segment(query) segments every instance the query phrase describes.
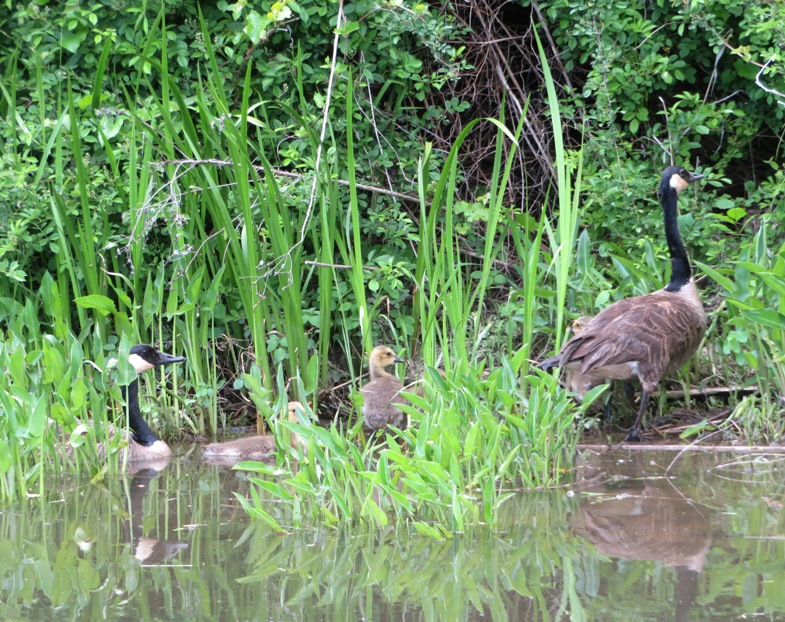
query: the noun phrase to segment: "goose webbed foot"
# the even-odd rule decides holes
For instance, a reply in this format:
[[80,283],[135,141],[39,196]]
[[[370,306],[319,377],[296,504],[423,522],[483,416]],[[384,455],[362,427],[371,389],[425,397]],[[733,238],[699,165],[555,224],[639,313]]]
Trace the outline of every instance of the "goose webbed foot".
[[642,442],[642,438],[640,434],[639,426],[634,426],[629,429],[628,433],[623,442]]

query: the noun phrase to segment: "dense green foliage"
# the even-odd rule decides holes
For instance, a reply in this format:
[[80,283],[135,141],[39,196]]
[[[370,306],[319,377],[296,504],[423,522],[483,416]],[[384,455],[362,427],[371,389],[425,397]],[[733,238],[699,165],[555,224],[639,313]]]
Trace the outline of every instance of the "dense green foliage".
[[703,200],[702,216],[681,224],[693,256],[709,263],[723,262],[737,255],[737,233],[766,213],[782,220],[785,195],[782,149],[785,91],[785,9],[781,3],[762,3],[752,7],[738,0],[684,3],[662,0],[644,5],[623,0],[598,4],[581,0],[548,0],[540,4],[559,50],[564,70],[571,78],[572,90],[566,89],[565,97],[572,101],[572,119],[580,128],[585,161],[591,163],[584,178],[582,220],[593,237],[625,246],[615,251],[623,254],[637,236],[660,241],[660,214],[652,206],[655,198],[651,190],[658,169],[672,160],[710,171],[710,186],[718,189],[714,198]]
[[[398,211],[394,223],[382,213],[394,204],[379,191],[358,192],[359,174],[379,164],[377,128],[369,134],[366,92],[374,78],[362,68],[370,55],[356,51],[361,63],[353,69],[334,60],[311,82],[308,59],[298,52],[289,61],[294,70],[285,81],[293,96],[268,99],[252,62],[240,66],[237,81],[227,89],[225,47],[218,49],[220,26],[199,17],[204,53],[193,65],[178,63],[177,14],[150,16],[135,56],[127,60],[114,36],[95,36],[94,69],[54,82],[55,71],[71,71],[44,53],[28,58],[12,49],[7,66],[30,81],[7,101],[33,96],[42,122],[29,148],[12,132],[6,147],[39,158],[27,193],[42,195],[37,218],[49,228],[36,230],[38,249],[4,285],[4,364],[16,372],[2,381],[7,394],[2,461],[5,497],[44,483],[34,464],[60,463],[58,425],[69,435],[93,414],[113,412],[96,374],[103,374],[108,353],[125,353],[130,342],[172,340],[171,350],[188,356],[179,412],[169,414],[181,429],[212,434],[223,424],[219,400],[234,390],[268,417],[286,392],[319,406],[319,388],[329,388],[336,373],[359,377],[362,353],[378,340],[412,344],[427,365],[444,367],[449,382],[427,392],[417,405],[440,416],[445,430],[424,421],[406,442],[418,446],[417,454],[389,467],[393,487],[410,481],[406,496],[393,496],[393,514],[430,517],[456,529],[482,515],[489,523],[510,487],[538,487],[560,481],[569,466],[577,434],[572,422],[576,408],[551,377],[528,376],[538,287],[548,283],[565,297],[569,253],[559,253],[560,271],[555,277],[538,269],[539,242],[547,229],[550,240],[568,250],[574,228],[527,220],[521,227],[503,201],[511,167],[502,157],[516,138],[500,121],[490,122],[497,131],[497,149],[483,217],[488,234],[480,242],[477,274],[465,264],[456,223],[462,218],[455,194],[461,145],[478,120],[467,125],[449,153],[438,154],[422,143],[409,173],[416,186],[410,215]],[[509,337],[506,354],[493,356],[503,367],[481,383],[485,300],[493,282],[490,272],[500,249],[496,231],[509,231],[518,249],[535,259],[520,270],[526,277],[524,322],[529,335],[522,345]],[[370,508],[361,486],[375,466],[403,456],[395,439],[376,456],[372,447],[357,450],[355,429],[312,435],[313,469],[301,470],[301,492],[327,508],[339,507],[345,485]],[[575,222],[566,162],[560,164],[563,223]],[[428,511],[410,503],[434,477],[441,481]],[[356,512],[350,495],[342,517],[383,523],[384,512]],[[15,18],[60,19],[58,14],[36,11]],[[483,487],[482,500],[463,490],[476,485]],[[355,27],[341,15],[338,32]],[[81,60],[85,42],[74,50],[62,48]],[[336,36],[333,51],[339,53],[347,40]],[[91,448],[78,434],[69,444]],[[15,108],[18,122],[33,107]],[[332,462],[345,465],[340,471],[324,470]],[[102,425],[85,433],[100,439]],[[359,49],[366,38],[348,38]],[[466,419],[466,409],[474,411],[478,420]],[[349,400],[336,406],[349,413]]]
[[[437,471],[440,483],[431,518],[453,529],[494,511],[510,486],[547,486],[559,480],[577,438],[576,409],[552,380],[531,374],[530,363],[562,342],[569,317],[594,312],[616,298],[658,289],[666,279],[665,247],[654,189],[659,170],[672,159],[709,173],[704,189],[683,199],[682,231],[692,254],[714,281],[707,289],[712,326],[689,382],[758,384],[763,391],[737,411],[754,435],[776,440],[783,434],[778,399],[785,391],[782,355],[783,240],[781,234],[784,185],[779,144],[783,113],[776,91],[782,91],[782,9],[773,3],[745,12],[736,0],[691,5],[659,0],[645,9],[622,1],[600,6],[582,0],[541,2],[545,50],[554,42],[560,57],[527,59],[543,73],[539,84],[507,110],[500,89],[489,94],[501,112],[497,120],[466,118],[447,150],[435,149],[428,140],[471,109],[469,100],[449,96],[471,63],[461,42],[473,34],[449,4],[440,11],[423,3],[223,2],[152,2],[130,9],[120,2],[64,0],[0,6],[2,82],[0,142],[0,360],[5,369],[0,461],[5,497],[40,484],[38,465],[58,461],[53,421],[70,433],[95,413],[113,412],[101,376],[107,357],[138,341],[171,342],[169,349],[188,356],[176,412],[156,424],[211,435],[230,419],[243,424],[255,409],[267,419],[288,396],[310,401],[323,417],[347,419],[348,437],[314,434],[313,464],[345,463],[339,478],[327,481],[328,469],[304,469],[295,476],[303,494],[349,520],[359,517],[355,507],[334,511],[347,488],[363,502],[360,517],[382,525],[387,512],[411,518],[422,510],[392,493],[401,484],[413,498]],[[404,455],[395,440],[383,447],[377,471],[369,450],[356,454],[358,394],[332,390],[361,376],[364,354],[376,342],[389,342],[447,378],[429,373],[419,426],[400,437],[417,451]],[[522,173],[517,164],[531,138],[531,114],[552,137],[548,184]],[[481,129],[493,139],[479,158],[482,179],[466,178],[469,136]],[[390,487],[390,505],[370,505],[378,485]],[[480,501],[464,493],[476,484],[484,491]],[[437,465],[426,477],[417,464]],[[447,427],[435,435],[431,417]],[[731,27],[738,40],[722,39]]]

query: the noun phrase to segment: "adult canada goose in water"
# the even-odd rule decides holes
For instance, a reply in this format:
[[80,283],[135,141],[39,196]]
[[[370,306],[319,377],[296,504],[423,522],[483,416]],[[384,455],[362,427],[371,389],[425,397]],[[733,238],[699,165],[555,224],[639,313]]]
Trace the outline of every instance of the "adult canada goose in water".
[[592,388],[610,380],[638,380],[642,387],[641,403],[636,420],[626,436],[625,441],[640,441],[640,425],[651,395],[664,375],[679,369],[695,352],[705,333],[706,323],[705,313],[692,278],[690,264],[679,233],[677,219],[677,195],[692,182],[703,177],[678,166],[671,166],[664,171],[660,186],[665,232],[671,263],[671,277],[669,283],[660,291],[615,302],[603,310],[576,335],[566,342],[558,354],[541,362],[539,368],[565,367],[569,375],[570,389],[582,397]]
[[360,389],[364,399],[362,410],[364,421],[364,427],[366,431],[373,432],[393,426],[402,430],[406,425],[406,416],[395,404],[407,403],[405,399],[400,393],[403,387],[398,378],[385,370],[390,366],[397,363],[405,363],[406,361],[397,356],[390,346],[376,346],[372,351],[369,358],[369,370],[370,380]]
[[[232,466],[238,462],[245,460],[264,461],[269,459],[278,453],[274,435],[256,435],[249,437],[244,437],[224,442],[208,444],[202,448],[204,461],[213,464]],[[288,420],[293,423],[298,423],[298,412],[303,412],[303,406],[300,402],[290,401],[287,408]],[[304,443],[296,433],[291,433],[291,442],[294,447],[304,447]]]
[[[138,377],[129,384],[121,387],[128,414],[128,423],[131,433],[128,439],[127,454],[126,460],[130,463],[161,463],[165,467],[172,455],[170,447],[156,435],[141,415],[138,398]],[[186,361],[185,357],[172,355],[159,351],[150,345],[140,344],[132,347],[129,351],[129,360],[138,375],[150,369],[164,365]],[[102,443],[99,447],[99,454],[105,453],[105,448]],[[112,426],[109,430],[110,436],[115,432]]]

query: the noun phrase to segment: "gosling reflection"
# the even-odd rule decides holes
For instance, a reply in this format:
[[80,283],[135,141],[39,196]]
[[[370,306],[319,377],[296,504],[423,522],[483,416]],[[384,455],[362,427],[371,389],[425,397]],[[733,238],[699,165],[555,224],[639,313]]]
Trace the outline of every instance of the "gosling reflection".
[[686,498],[660,471],[647,473],[648,464],[634,456],[627,462],[629,478],[591,487],[585,491],[599,495],[583,495],[578,514],[571,520],[575,532],[592,543],[601,554],[621,560],[659,562],[676,569],[676,620],[688,619],[690,609],[695,605],[699,575],[702,571],[712,542],[711,527],[711,513],[709,509]]
[[131,507],[130,518],[126,521],[127,537],[132,547],[134,557],[143,565],[154,565],[170,559],[180,551],[188,548],[189,544],[185,541],[160,539],[144,536],[143,520],[144,516],[143,511],[144,499],[148,492],[152,481],[159,475],[160,471],[153,468],[143,468],[136,471],[130,482],[128,495]]

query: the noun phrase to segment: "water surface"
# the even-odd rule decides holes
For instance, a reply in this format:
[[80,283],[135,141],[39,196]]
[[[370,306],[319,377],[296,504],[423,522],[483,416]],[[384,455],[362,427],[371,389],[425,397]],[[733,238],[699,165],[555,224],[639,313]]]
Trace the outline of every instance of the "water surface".
[[[223,467],[202,465],[188,457],[175,460],[160,473],[147,469],[94,484],[77,479],[61,482],[54,503],[34,498],[0,510],[0,619],[61,620],[648,620],[785,620],[785,490],[785,456],[773,454],[683,453],[616,449],[604,456],[600,451],[582,451],[574,485],[544,493],[517,495],[505,504],[499,530],[476,528],[449,541],[437,541],[404,528],[379,531],[330,529],[318,526],[281,535],[262,522],[249,520],[233,494],[247,495],[250,484],[244,474]],[[265,509],[284,525],[287,517],[272,502]]]

